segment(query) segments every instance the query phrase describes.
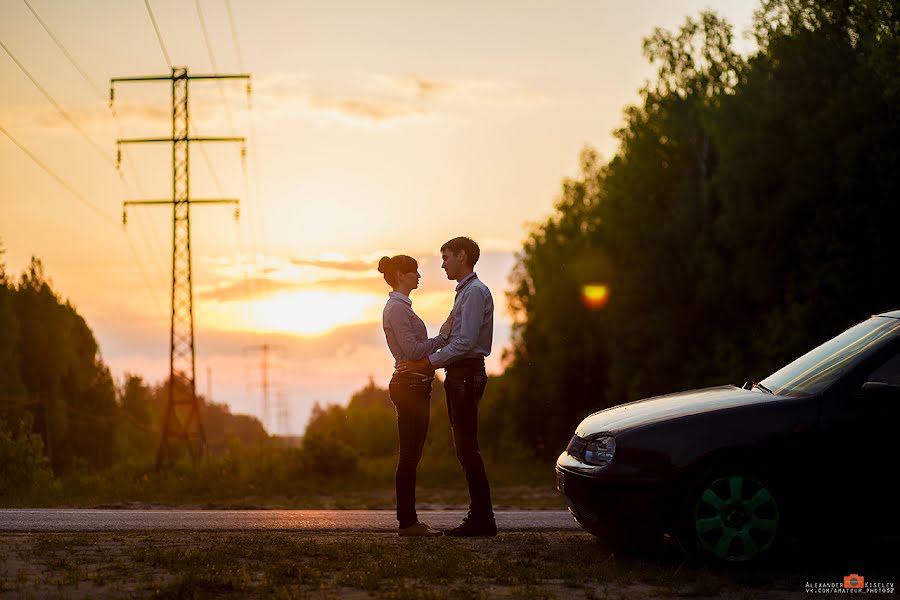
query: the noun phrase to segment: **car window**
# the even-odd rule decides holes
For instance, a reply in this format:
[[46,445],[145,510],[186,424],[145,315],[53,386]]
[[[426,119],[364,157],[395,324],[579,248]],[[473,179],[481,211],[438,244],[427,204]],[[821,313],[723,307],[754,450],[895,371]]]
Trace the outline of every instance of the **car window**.
[[765,379],[762,384],[775,394],[793,396],[817,393],[825,389],[866,358],[900,335],[900,320],[887,317],[873,317],[854,326],[832,339],[804,355]]
[[872,372],[866,380],[870,382],[876,382],[900,386],[900,353],[898,353]]

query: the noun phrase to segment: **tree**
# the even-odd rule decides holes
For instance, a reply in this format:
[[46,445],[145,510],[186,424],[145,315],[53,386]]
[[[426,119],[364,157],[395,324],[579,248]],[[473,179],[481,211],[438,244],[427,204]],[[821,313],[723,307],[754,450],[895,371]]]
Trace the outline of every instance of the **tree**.
[[0,419],[0,501],[9,496],[26,492],[36,484],[48,482],[52,477],[48,460],[42,451],[43,447],[40,437],[30,432],[31,424],[27,418],[21,421],[15,428],[10,428]]
[[[626,108],[618,153],[605,165],[584,151],[580,178],[565,182],[553,216],[534,228],[517,260],[509,303],[517,318],[507,371],[519,436],[546,457],[559,448],[584,413],[633,399],[710,384],[759,379],[799,353],[871,313],[895,307],[900,283],[885,274],[883,258],[898,255],[900,242],[886,216],[900,192],[900,13],[895,2],[884,0],[766,0],[756,14],[754,32],[760,49],[745,60],[732,51],[730,25],[709,11],[689,20],[675,33],[656,29],[643,45],[646,57],[657,66],[657,76],[642,89],[642,105]],[[609,300],[601,310],[586,311],[577,291],[590,279],[608,286]],[[578,374],[594,372],[590,385]]]
[[5,421],[9,424],[17,424],[27,412],[27,400],[24,394],[25,390],[21,380],[17,349],[19,341],[19,324],[15,314],[14,299],[15,290],[8,281],[3,260],[4,249],[0,239],[0,421]]
[[34,257],[21,279],[14,295],[14,305],[20,332],[17,348],[21,378],[34,415],[36,433],[40,433],[55,473],[64,471],[79,457],[95,467],[109,466],[114,460],[113,432],[116,420],[115,389],[108,369],[101,359],[96,341],[90,329],[71,304],[62,302],[45,276],[41,262]]

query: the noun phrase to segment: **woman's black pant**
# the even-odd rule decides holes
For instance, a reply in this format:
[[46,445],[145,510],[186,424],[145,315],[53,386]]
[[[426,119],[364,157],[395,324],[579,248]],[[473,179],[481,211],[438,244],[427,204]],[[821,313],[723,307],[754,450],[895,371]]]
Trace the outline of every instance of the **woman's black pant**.
[[421,457],[427,433],[430,410],[430,397],[433,379],[429,377],[422,377],[415,374],[394,374],[389,386],[390,397],[396,409],[398,421],[399,443],[399,456],[396,473],[397,518],[401,529],[417,523],[417,514],[415,508],[416,469]]

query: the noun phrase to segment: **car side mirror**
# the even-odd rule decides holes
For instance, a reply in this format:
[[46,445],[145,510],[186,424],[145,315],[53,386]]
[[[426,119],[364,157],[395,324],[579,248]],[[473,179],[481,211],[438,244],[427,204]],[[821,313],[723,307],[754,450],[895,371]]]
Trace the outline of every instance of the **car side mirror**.
[[881,382],[867,381],[862,386],[861,391],[863,395],[870,397],[900,397],[900,385]]

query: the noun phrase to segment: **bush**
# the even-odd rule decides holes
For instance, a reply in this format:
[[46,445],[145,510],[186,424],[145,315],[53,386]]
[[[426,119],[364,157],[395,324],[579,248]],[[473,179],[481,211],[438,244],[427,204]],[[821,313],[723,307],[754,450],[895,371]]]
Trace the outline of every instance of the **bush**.
[[304,436],[301,451],[301,458],[304,470],[307,474],[330,478],[353,475],[358,473],[358,458],[356,452],[346,444],[337,438],[314,433],[308,433]]
[[31,433],[31,422],[26,418],[19,422],[17,430],[14,434],[4,421],[0,419],[0,496],[8,497],[26,493],[53,481],[53,476],[48,458],[43,454],[43,444],[39,435]]

